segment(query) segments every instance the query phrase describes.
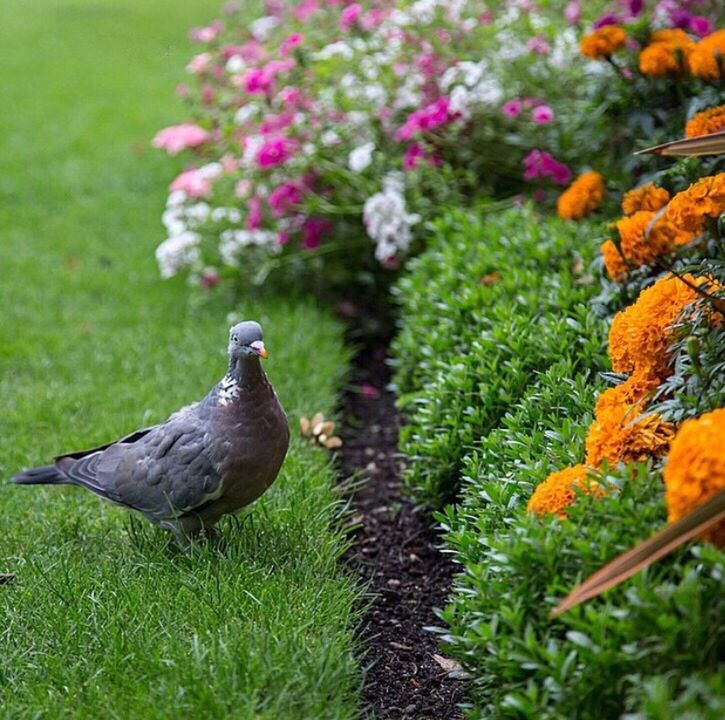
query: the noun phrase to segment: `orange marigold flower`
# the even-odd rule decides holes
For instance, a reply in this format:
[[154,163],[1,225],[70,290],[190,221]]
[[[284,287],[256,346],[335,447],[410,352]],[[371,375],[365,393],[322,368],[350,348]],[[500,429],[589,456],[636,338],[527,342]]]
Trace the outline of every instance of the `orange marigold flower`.
[[643,49],[639,57],[639,69],[643,74],[654,77],[665,77],[669,75],[678,75],[687,70],[689,53],[695,44],[685,32],[679,29],[660,30],[653,34],[650,45]]
[[692,48],[689,54],[689,63],[692,74],[706,81],[716,81],[722,76],[725,65],[725,30],[718,30],[703,38]]
[[603,59],[610,56],[617,50],[623,46],[626,40],[626,33],[621,27],[614,25],[606,25],[595,30],[581,40],[580,47],[581,53],[586,57],[593,59]]
[[666,189],[652,183],[648,183],[630,190],[624,194],[621,205],[624,215],[630,215],[641,210],[651,211],[655,212],[665,206],[670,201],[670,194]]
[[[664,379],[672,373],[668,363],[667,349],[671,339],[671,327],[685,307],[697,299],[697,293],[675,276],[660,278],[653,286],[641,292],[636,302],[615,316],[609,331],[609,353],[614,372],[629,373],[635,371],[646,376]],[[694,277],[688,273],[684,278],[694,285],[701,285],[709,280],[705,277]]]
[[715,175],[701,178],[685,190],[677,194],[669,203],[666,213],[666,219],[675,226],[689,232],[696,233],[701,231],[707,217],[718,218],[725,210],[725,172]]
[[560,218],[567,219],[580,219],[588,215],[598,208],[606,192],[602,176],[599,172],[590,171],[582,174],[560,195],[557,201],[557,211]]
[[[725,407],[705,414],[698,418],[685,421],[679,429],[673,441],[663,475],[668,513],[668,521],[674,522],[704,503],[717,493],[725,489]],[[720,546],[725,545],[725,522],[721,522],[705,534],[704,539],[709,539]]]
[[635,372],[626,382],[602,392],[598,399],[595,410],[595,419],[590,427],[586,441],[586,463],[596,467],[606,460],[611,465],[621,462],[643,461],[650,457],[659,455],[666,451],[674,433],[674,425],[664,421],[656,414],[642,414],[646,403],[647,395],[659,385],[658,378]]
[[725,130],[725,105],[713,107],[696,114],[688,121],[685,127],[685,133],[686,137],[697,137],[711,134],[720,131]]
[[605,494],[603,488],[594,480],[589,477],[590,469],[581,464],[550,474],[548,478],[537,486],[527,505],[527,511],[542,515],[553,513],[557,514],[561,519],[566,517],[566,508],[573,504],[577,497],[577,490],[581,493],[600,496]]
[[612,241],[607,241],[601,248],[604,255],[605,266],[610,276],[615,279],[626,273],[630,266],[637,267],[649,264],[659,257],[670,253],[674,246],[675,229],[667,222],[658,222],[651,226],[656,213],[643,210],[622,218],[615,223],[620,239],[619,252]]

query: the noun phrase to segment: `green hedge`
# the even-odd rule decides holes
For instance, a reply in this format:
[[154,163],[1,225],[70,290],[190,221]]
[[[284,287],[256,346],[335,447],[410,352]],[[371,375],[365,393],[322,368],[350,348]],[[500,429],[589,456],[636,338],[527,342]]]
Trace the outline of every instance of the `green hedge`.
[[410,264],[410,271],[394,290],[401,308],[402,324],[393,346],[396,384],[407,423],[401,432],[401,448],[412,460],[405,479],[419,502],[438,507],[456,495],[462,460],[481,437],[493,429],[541,373],[560,360],[567,359],[576,367],[591,367],[593,355],[601,355],[605,337],[587,302],[595,290],[589,277],[571,271],[589,262],[593,244],[580,242],[581,226],[575,230],[562,223],[543,224],[528,210],[511,210],[498,215],[485,216],[463,210],[450,212],[437,222],[431,249]]
[[[541,521],[524,512],[533,488],[551,472],[583,461],[584,440],[598,392],[605,386],[607,322],[593,313],[591,299],[597,289],[581,268],[571,269],[576,253],[587,263],[598,243],[589,225],[567,226],[518,210],[491,217],[456,209],[437,222],[437,241],[413,266],[397,289],[402,308],[401,331],[395,345],[396,380],[403,393],[401,404],[409,422],[402,435],[402,449],[410,456],[406,479],[419,499],[433,505],[457,492],[459,503],[438,513],[449,548],[462,567],[439,630],[446,653],[459,660],[471,676],[470,718],[587,719],[714,719],[725,715],[723,676],[717,664],[725,646],[722,629],[724,554],[708,545],[691,545],[604,595],[552,621],[547,614],[576,583],[665,523],[660,465],[651,463],[611,474],[605,479],[616,491],[604,499],[580,498],[563,521],[555,517]],[[701,342],[698,364],[713,378],[722,344],[711,331],[709,344]],[[497,270],[501,281],[487,286],[478,279]],[[684,351],[676,353],[677,363],[685,362]],[[680,401],[673,410],[685,412]]]

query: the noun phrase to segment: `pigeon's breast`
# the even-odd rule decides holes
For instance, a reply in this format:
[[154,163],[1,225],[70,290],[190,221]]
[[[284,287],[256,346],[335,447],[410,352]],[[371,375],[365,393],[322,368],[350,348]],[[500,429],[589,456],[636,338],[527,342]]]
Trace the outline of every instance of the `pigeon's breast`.
[[274,481],[285,457],[289,441],[289,429],[286,416],[271,388],[268,386],[259,391],[252,392],[241,390],[230,404],[217,406],[211,435],[212,451],[211,456],[217,466],[222,481],[224,498],[239,507],[249,503],[264,492]]

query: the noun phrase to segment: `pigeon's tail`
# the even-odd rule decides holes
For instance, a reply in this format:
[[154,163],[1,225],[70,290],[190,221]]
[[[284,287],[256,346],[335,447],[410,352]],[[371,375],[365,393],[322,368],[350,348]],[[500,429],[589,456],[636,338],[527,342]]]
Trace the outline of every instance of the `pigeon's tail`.
[[34,468],[18,474],[11,478],[13,482],[19,484],[49,484],[64,483],[68,482],[68,478],[63,474],[53,465],[41,466],[43,467]]

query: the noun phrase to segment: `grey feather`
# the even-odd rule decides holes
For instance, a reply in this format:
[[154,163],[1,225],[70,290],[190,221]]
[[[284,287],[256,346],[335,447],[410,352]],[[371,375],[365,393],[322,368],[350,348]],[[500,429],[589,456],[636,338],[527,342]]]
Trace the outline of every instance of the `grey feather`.
[[104,498],[142,513],[147,519],[173,532],[179,539],[213,525],[223,514],[235,512],[260,496],[275,480],[287,451],[289,440],[288,422],[274,391],[260,365],[260,356],[266,357],[261,328],[257,323],[247,321],[231,328],[229,347],[230,364],[227,374],[203,399],[176,412],[165,422],[132,433],[113,443],[56,457],[54,466],[32,469],[12,478],[19,484],[63,483],[81,486]]

